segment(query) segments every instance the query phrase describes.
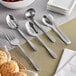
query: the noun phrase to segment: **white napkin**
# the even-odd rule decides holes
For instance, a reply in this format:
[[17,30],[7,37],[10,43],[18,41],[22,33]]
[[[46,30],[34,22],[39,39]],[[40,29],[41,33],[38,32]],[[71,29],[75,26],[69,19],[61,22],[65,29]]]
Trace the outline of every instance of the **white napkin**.
[[76,0],[49,0],[47,4],[47,9],[52,11],[56,12],[67,15],[70,15],[72,11],[76,4]]
[[60,62],[56,72],[54,76],[76,76],[76,51],[73,51],[69,49],[64,49],[64,51]]

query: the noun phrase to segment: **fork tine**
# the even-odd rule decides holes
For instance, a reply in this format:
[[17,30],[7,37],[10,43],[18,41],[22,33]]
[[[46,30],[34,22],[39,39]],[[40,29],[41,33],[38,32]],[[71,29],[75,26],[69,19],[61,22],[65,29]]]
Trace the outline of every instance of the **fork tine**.
[[15,39],[15,37],[16,37],[14,32],[10,31],[12,32],[11,35],[12,33],[12,38]]
[[0,37],[3,38],[4,38],[4,32],[2,31],[0,31]]
[[5,36],[8,41],[12,40],[11,39],[7,33]]
[[10,34],[7,34],[5,35],[8,41],[13,40],[15,37],[14,36]]

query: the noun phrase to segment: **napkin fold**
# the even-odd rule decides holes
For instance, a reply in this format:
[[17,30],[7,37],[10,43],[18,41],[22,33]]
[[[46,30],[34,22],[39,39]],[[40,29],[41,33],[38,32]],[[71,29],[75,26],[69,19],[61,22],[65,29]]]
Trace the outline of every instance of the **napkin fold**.
[[68,49],[65,48],[61,59],[56,72],[54,76],[76,76],[76,51],[75,51]]
[[76,0],[49,0],[47,4],[47,9],[58,13],[66,15],[70,15],[72,11],[76,4]]

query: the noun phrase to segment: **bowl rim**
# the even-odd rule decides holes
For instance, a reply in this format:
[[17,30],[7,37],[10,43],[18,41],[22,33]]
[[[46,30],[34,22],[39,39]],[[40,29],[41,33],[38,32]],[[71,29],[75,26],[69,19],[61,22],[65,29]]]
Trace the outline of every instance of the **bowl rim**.
[[[0,4],[2,1],[2,3],[6,3],[10,4],[11,3],[11,4],[24,2],[28,3],[28,2],[31,3],[32,1],[36,1],[34,0],[23,0],[12,2],[8,2],[6,1],[0,0]],[[31,2],[29,2],[29,1],[30,1]]]
[[20,9],[28,6],[32,4],[35,0],[26,0],[14,2],[7,2],[0,0],[1,5],[5,6],[6,8],[13,9]]
[[24,2],[25,0],[16,1],[14,2],[9,2],[1,0],[0,1],[0,2],[9,3],[15,3]]

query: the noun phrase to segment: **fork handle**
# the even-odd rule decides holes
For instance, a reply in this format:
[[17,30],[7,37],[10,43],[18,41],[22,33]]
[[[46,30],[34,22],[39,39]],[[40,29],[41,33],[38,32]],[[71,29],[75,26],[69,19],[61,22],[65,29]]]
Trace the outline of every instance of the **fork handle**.
[[44,42],[43,39],[42,41],[38,35],[36,36],[38,39],[47,50],[51,56],[55,59],[57,58],[57,57],[56,53],[49,48],[48,47]]
[[21,50],[24,56],[28,58],[36,70],[39,71],[40,69],[40,67],[34,62],[26,51],[27,50],[24,50],[19,44],[18,46]]
[[20,29],[17,29],[20,34],[24,37],[25,40],[26,38],[26,40],[30,46],[31,46],[34,51],[37,51],[39,49],[29,40],[27,38],[24,34]]

